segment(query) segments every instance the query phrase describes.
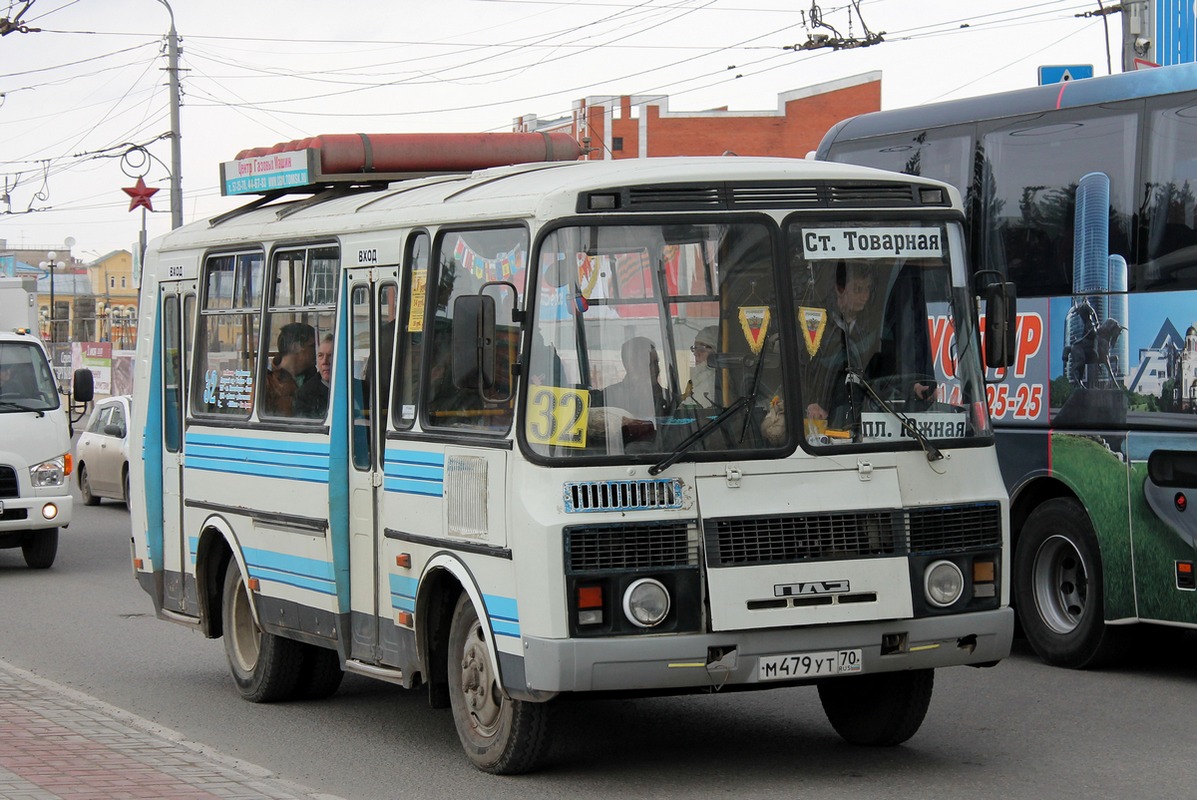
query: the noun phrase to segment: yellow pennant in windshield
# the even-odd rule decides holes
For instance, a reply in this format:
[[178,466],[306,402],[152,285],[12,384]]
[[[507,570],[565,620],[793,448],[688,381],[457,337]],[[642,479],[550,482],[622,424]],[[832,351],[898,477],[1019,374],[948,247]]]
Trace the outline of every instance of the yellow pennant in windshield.
[[739,318],[745,338],[754,354],[759,354],[763,346],[771,318],[769,306],[744,306],[739,308]]
[[799,320],[802,330],[803,337],[808,353],[812,357],[817,354],[827,322],[827,310],[822,308],[799,307]]

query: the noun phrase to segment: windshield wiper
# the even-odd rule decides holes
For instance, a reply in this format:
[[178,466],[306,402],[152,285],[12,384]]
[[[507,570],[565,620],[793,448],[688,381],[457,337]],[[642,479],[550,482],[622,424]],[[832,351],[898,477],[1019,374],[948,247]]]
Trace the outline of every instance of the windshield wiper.
[[39,408],[35,408],[24,404],[24,403],[9,399],[0,400],[0,406],[8,410],[15,409],[21,411],[33,411],[37,413],[39,417],[44,417],[44,410]]
[[738,411],[749,403],[748,397],[740,397],[718,415],[681,442],[674,450],[663,459],[649,468],[648,473],[655,476],[675,463],[690,449],[696,444],[707,437],[710,433],[721,426]]
[[857,370],[848,370],[845,379],[847,383],[860,386],[881,406],[883,410],[895,417],[904,430],[919,443],[924,451],[929,462],[940,460],[944,458],[943,453],[921,432],[910,418],[895,408],[878,394],[870,382]]

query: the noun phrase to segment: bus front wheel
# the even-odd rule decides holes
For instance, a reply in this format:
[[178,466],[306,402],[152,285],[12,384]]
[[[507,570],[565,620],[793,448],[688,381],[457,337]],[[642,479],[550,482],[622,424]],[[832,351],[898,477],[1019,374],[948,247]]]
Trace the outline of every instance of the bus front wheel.
[[933,669],[926,669],[836,678],[818,684],[819,697],[828,720],[837,733],[849,743],[866,746],[895,746],[908,740],[919,730],[929,707],[933,692],[934,674]]
[[1014,583],[1015,605],[1024,634],[1035,651],[1044,661],[1052,665],[1079,669],[1095,666],[1117,653],[1119,632],[1104,623],[1103,579],[1100,552],[1092,524],[1084,507],[1073,498],[1055,498],[1042,503],[1028,517],[1018,541],[1014,563]]
[[303,652],[298,642],[262,631],[253,616],[248,589],[237,565],[234,561],[229,563],[224,580],[222,610],[224,645],[232,676],[242,697],[248,701],[258,703],[289,699],[296,693],[303,661]]
[[490,649],[476,610],[467,595],[463,593],[457,603],[450,627],[448,658],[448,678],[450,702],[457,731],[463,747],[474,766],[483,771],[494,774],[518,774],[538,769],[548,752],[547,709],[545,704],[516,700],[503,694],[493,667]]

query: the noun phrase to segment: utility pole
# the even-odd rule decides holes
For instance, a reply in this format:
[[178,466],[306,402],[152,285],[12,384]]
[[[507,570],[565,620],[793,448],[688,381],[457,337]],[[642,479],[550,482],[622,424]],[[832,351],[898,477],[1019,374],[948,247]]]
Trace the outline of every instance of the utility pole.
[[1160,63],[1156,57],[1155,26],[1155,0],[1123,0],[1123,33],[1122,66],[1124,72],[1136,70],[1135,58],[1155,63]]
[[170,187],[171,223],[172,229],[182,226],[181,134],[180,123],[179,46],[173,11],[167,0],[159,0],[167,9],[170,16],[170,26],[168,42],[168,62],[170,101],[171,147],[171,182]]

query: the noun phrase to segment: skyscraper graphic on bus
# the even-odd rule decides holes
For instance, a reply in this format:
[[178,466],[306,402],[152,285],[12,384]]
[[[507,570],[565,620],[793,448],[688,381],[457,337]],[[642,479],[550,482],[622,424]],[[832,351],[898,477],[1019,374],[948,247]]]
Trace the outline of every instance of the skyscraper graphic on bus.
[[1111,387],[1122,381],[1128,365],[1128,337],[1121,335],[1127,320],[1127,265],[1124,256],[1109,253],[1110,178],[1103,172],[1092,172],[1083,176],[1078,183],[1075,201],[1073,282],[1073,306],[1066,316],[1065,374],[1074,385]]

